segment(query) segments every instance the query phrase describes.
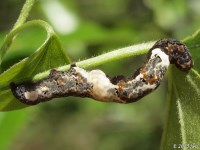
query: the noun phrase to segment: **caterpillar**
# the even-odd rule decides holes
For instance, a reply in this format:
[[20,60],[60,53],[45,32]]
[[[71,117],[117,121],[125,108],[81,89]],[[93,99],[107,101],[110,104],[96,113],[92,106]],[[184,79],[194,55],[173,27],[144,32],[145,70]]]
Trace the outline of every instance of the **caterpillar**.
[[70,69],[66,72],[62,71],[57,71],[56,69],[52,69],[48,77],[42,80],[38,81],[34,83],[26,83],[16,84],[12,82],[10,85],[13,95],[20,101],[28,105],[34,105],[43,102],[47,101],[53,98],[70,96],[87,97],[92,98],[99,101],[108,102],[129,103],[134,102],[140,99],[155,90],[160,84],[170,64],[175,64],[176,67],[182,71],[188,73],[193,66],[193,61],[190,53],[188,48],[181,42],[177,40],[171,39],[164,39],[156,42],[150,49],[147,54],[147,58],[145,62],[141,67],[137,69],[133,76],[128,78],[121,76],[110,78],[101,70],[95,70],[87,71],[75,65],[71,65]]

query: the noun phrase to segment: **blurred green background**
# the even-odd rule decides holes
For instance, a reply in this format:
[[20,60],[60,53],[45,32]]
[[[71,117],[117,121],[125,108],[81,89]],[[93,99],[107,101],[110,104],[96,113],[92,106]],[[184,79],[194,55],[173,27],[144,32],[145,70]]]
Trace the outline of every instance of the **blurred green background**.
[[[51,150],[123,150],[158,150],[161,140],[163,126],[167,113],[167,76],[160,86],[154,93],[147,96],[140,101],[128,105],[109,103],[102,103],[86,98],[77,98],[71,97],[59,99],[55,99],[46,103],[20,110],[10,112],[0,113],[0,150],[42,150],[46,149]],[[119,48],[139,43],[170,37],[179,39],[183,39],[198,29],[200,25],[200,1],[196,0],[156,0],[152,1],[148,0],[76,0],[38,0],[31,12],[28,20],[39,19],[45,20],[51,24],[57,33],[63,46],[73,62],[89,58],[109,51],[113,49]],[[4,58],[2,66],[5,70],[15,63],[30,55],[41,45],[45,38],[45,32],[39,28],[32,28],[24,31],[15,39],[9,51]],[[23,0],[4,0],[0,2],[0,44],[15,22],[25,1]],[[145,56],[140,56],[136,58],[113,62],[98,67],[102,69],[110,76],[122,74],[129,76],[134,72],[134,70],[144,62]]]

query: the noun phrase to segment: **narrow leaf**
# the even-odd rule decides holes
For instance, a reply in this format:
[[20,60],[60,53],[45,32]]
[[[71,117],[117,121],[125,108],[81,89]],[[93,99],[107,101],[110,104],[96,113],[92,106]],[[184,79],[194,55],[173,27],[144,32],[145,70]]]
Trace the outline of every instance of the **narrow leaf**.
[[18,83],[19,82],[31,81],[34,75],[59,66],[64,65],[69,63],[69,61],[64,52],[56,36],[53,32],[48,32],[47,30],[48,34],[46,41],[43,44],[34,54],[27,58],[16,64],[6,71],[1,74],[0,77],[0,110],[9,110],[18,109],[26,106],[17,100],[13,95],[10,90],[10,88],[9,84],[12,82]]
[[168,115],[164,130],[162,142],[161,146],[161,150],[183,149],[181,150],[196,148],[200,145],[200,127],[199,129],[200,121],[200,76],[198,72],[200,71],[199,55],[200,51],[200,32],[197,32],[196,34],[190,37],[185,40],[186,45],[188,46],[192,54],[194,62],[194,68],[187,74],[183,73],[173,66],[169,72],[169,88]]

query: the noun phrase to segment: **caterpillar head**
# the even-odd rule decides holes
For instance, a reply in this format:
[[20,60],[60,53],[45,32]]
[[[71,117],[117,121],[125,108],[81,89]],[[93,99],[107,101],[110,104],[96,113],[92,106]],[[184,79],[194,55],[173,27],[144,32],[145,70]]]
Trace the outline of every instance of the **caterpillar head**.
[[151,49],[152,50],[156,48],[159,48],[163,51],[168,55],[169,55],[169,60],[171,64],[176,64],[174,65],[182,71],[187,72],[193,67],[193,61],[190,53],[188,47],[187,49],[186,45],[179,41],[172,39],[165,39],[157,41]]

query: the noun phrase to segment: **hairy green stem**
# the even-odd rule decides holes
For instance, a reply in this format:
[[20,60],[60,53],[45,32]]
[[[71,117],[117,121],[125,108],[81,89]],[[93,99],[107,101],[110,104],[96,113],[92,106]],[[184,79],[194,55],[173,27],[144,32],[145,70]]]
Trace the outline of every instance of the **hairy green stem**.
[[[81,61],[76,63],[76,65],[82,68],[89,68],[94,67],[110,62],[117,60],[122,59],[129,57],[140,55],[146,53],[152,46],[155,42],[147,42],[149,43],[144,43],[127,47],[118,49],[101,55],[85,60]],[[50,71],[51,70],[49,70],[42,73],[38,74],[33,77],[33,81],[37,81],[45,78],[49,75]],[[58,67],[57,70],[61,71],[65,71],[69,69],[70,65],[66,65],[64,66]]]
[[16,25],[14,25],[12,30],[13,30],[17,28],[23,24],[26,20],[28,16],[30,11],[32,8],[32,7],[34,4],[36,0],[26,0],[25,4],[24,4],[20,14],[15,24]]

